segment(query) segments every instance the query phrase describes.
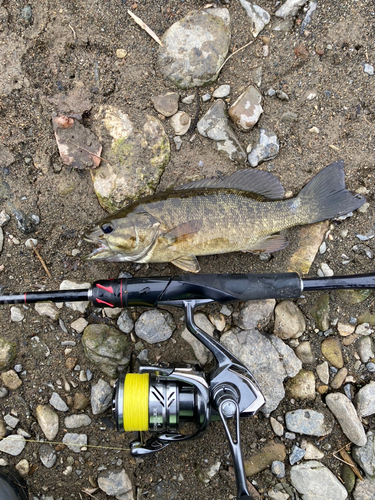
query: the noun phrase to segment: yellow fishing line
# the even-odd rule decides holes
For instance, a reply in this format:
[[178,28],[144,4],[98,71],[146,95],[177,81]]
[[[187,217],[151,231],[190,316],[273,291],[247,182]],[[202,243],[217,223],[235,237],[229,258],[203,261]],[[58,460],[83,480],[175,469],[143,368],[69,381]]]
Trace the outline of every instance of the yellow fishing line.
[[149,403],[149,374],[127,374],[125,378],[123,403],[123,415],[124,431],[147,431],[149,427],[148,417]]

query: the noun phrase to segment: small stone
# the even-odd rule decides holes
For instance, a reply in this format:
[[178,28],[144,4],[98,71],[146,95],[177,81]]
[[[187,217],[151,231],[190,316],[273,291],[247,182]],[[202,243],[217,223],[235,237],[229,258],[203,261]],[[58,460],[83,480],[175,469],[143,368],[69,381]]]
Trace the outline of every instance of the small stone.
[[4,421],[7,425],[13,429],[18,425],[19,421],[19,419],[9,414],[8,414],[4,416]]
[[10,219],[10,217],[3,209],[0,213],[0,227],[4,226]]
[[258,90],[254,87],[249,87],[244,93],[240,95],[230,108],[228,112],[230,117],[239,128],[246,131],[252,129],[259,119],[261,114],[263,113],[263,109],[261,105],[262,97]]
[[293,445],[291,449],[291,453],[289,455],[289,461],[292,466],[303,458],[305,454],[305,450],[295,445]]
[[106,317],[111,318],[116,318],[120,315],[123,310],[122,308],[116,307],[112,308],[108,307],[107,308],[103,308],[102,310],[106,316]]
[[11,307],[11,321],[15,322],[19,322],[23,321],[24,317],[25,317],[23,313],[20,308],[19,308],[15,306]]
[[76,415],[69,415],[69,416],[65,418],[64,423],[65,427],[69,429],[72,429],[87,426],[91,424],[91,420],[89,416],[84,414],[78,414]]
[[201,98],[203,103],[204,102],[208,102],[211,98],[211,94],[209,93],[204,94]]
[[249,19],[251,26],[250,31],[255,39],[258,35],[270,21],[270,16],[267,11],[266,11],[258,5],[250,2],[246,0],[240,0],[241,5],[245,10]]
[[338,322],[337,324],[337,328],[340,335],[345,337],[352,334],[355,330],[355,326],[346,323]]
[[303,458],[306,460],[320,460],[324,458],[324,453],[322,452],[315,446],[311,443],[304,439],[304,440],[301,441],[301,448],[305,449],[305,454]]
[[186,134],[190,128],[191,120],[190,116],[185,112],[183,111],[179,111],[175,114],[174,114],[170,121],[171,125],[174,130],[175,134],[179,136]]
[[311,460],[292,467],[290,473],[291,482],[295,489],[301,494],[303,499],[307,500],[320,498],[326,500],[347,500],[347,492],[345,488],[333,473],[321,463],[315,460]]
[[57,455],[53,447],[48,444],[42,444],[42,445],[39,450],[39,457],[43,465],[47,468],[52,468],[55,464],[57,459]]
[[35,311],[41,316],[45,316],[50,318],[55,321],[57,321],[60,313],[59,309],[56,306],[53,302],[41,302],[35,304]]
[[303,314],[295,303],[287,300],[278,303],[275,309],[275,313],[274,334],[282,339],[297,338],[301,336],[305,330],[306,326],[305,320]]
[[322,364],[318,365],[317,364],[316,370],[319,378],[323,384],[327,385],[329,381],[329,366],[327,361],[324,361]]
[[111,386],[107,382],[100,378],[97,384],[92,385],[91,394],[91,398],[92,414],[96,415],[103,412],[111,406],[112,402],[112,396],[113,390]]
[[374,490],[375,482],[366,478],[365,477],[363,481],[356,481],[356,485],[355,489],[353,493],[353,499],[356,500],[373,500],[374,496],[374,494],[373,496]]
[[189,105],[193,103],[195,99],[195,95],[194,94],[190,94],[192,95],[187,96],[182,99],[182,103]]
[[276,95],[280,100],[289,101],[289,96],[284,92],[280,90],[276,90]]
[[260,131],[259,141],[249,154],[248,156],[248,160],[251,166],[254,167],[258,166],[260,163],[274,159],[277,155],[279,151],[279,144],[277,136],[272,131],[262,128],[258,131]]
[[87,445],[87,434],[66,433],[63,438],[62,441],[70,450],[76,453],[80,453],[82,447],[86,445]]
[[362,323],[357,326],[355,331],[356,335],[369,335],[374,332],[374,329],[370,327],[369,323]]
[[271,442],[255,453],[251,456],[249,460],[245,460],[244,463],[246,476],[250,477],[267,468],[271,466],[274,461],[283,461],[286,457],[286,453],[285,446],[280,443],[274,443],[272,440]]
[[76,410],[85,410],[89,404],[90,401],[89,398],[87,398],[85,394],[79,392],[74,394],[73,404],[73,408]]
[[222,314],[216,315],[218,314],[209,314],[209,319],[211,322],[219,332],[221,332],[225,329],[226,323],[224,315]]
[[36,409],[36,415],[38,423],[42,430],[47,440],[52,441],[56,436],[58,432],[59,428],[59,421],[58,416],[50,407],[43,405],[39,405]]
[[53,392],[49,402],[56,410],[64,412],[69,410],[68,406],[67,405],[59,395],[55,392]]
[[341,344],[338,338],[334,337],[331,337],[324,340],[321,345],[321,350],[323,355],[327,360],[330,363],[335,367],[339,369],[343,367],[344,364],[341,347]]
[[116,52],[116,57],[120,59],[122,59],[126,57],[127,53],[127,51],[123,49],[117,49]]
[[310,364],[314,363],[316,359],[312,351],[311,345],[309,341],[305,341],[303,342],[302,342],[296,347],[295,352],[297,356],[301,361],[304,364]]
[[10,365],[14,360],[16,356],[16,346],[17,346],[15,342],[11,342],[7,340],[2,337],[0,337],[0,370],[2,370]]
[[301,434],[322,437],[320,436],[325,436],[331,433],[333,428],[333,418],[329,414],[329,412],[324,413],[309,409],[300,409],[298,410],[286,412],[285,421],[288,430]]
[[313,372],[302,369],[295,377],[291,378],[287,381],[286,387],[286,391],[289,397],[292,398],[306,400],[315,400],[315,378]]
[[3,398],[5,398],[8,394],[8,392],[6,388],[4,387],[0,387],[0,399]]
[[14,370],[10,370],[6,372],[3,372],[0,376],[1,379],[3,383],[8,389],[12,390],[16,390],[22,385],[22,381]]
[[285,111],[281,116],[281,121],[284,122],[292,122],[297,121],[298,117],[299,116],[295,113],[290,111]]
[[358,416],[361,418],[373,415],[375,414],[375,381],[370,381],[367,385],[363,386],[358,392],[356,399],[356,404]]
[[226,84],[222,85],[220,85],[212,94],[214,98],[224,98],[228,96],[230,92],[230,85]]
[[173,138],[174,144],[175,142],[176,151],[179,151],[181,148],[183,143],[181,137],[177,135]]
[[334,273],[327,263],[322,263],[320,264],[320,268],[318,271],[318,275],[322,277],[330,277],[334,275]]
[[133,498],[132,492],[133,490],[131,481],[123,468],[121,471],[106,471],[99,474],[97,482],[100,489],[110,496],[116,496],[117,499],[122,500],[132,500]]
[[162,311],[154,309],[143,312],[135,324],[135,332],[137,336],[148,343],[153,344],[167,340],[171,337],[176,327],[173,317],[166,311]]
[[363,71],[369,75],[371,76],[374,75],[374,67],[372,65],[365,63],[363,66]]
[[270,422],[273,430],[276,435],[280,437],[284,434],[284,426],[274,418],[272,417],[270,417]]
[[7,432],[6,426],[5,423],[1,417],[0,420],[0,439],[6,436]]
[[128,334],[132,331],[134,327],[134,323],[127,310],[123,310],[120,315],[117,321],[117,325],[120,330],[125,333]]
[[18,456],[22,452],[26,445],[26,441],[23,436],[15,435],[11,435],[0,440],[0,452],[3,452],[13,456]]
[[279,479],[285,477],[285,466],[283,462],[279,461],[273,461],[271,465],[271,472]]
[[155,109],[160,113],[166,117],[173,116],[176,112],[177,114],[178,108],[179,94],[175,92],[168,92],[168,93],[152,97],[152,101]]
[[338,421],[344,433],[348,439],[359,446],[363,446],[366,444],[367,440],[362,424],[359,419],[353,404],[343,393],[331,393],[326,396],[326,404]]
[[81,317],[71,323],[71,325],[70,325],[73,330],[80,334],[84,331],[88,324],[88,323],[85,318]]
[[15,468],[21,477],[24,477],[28,476],[30,468],[30,466],[28,460],[24,459],[20,460],[16,465]]
[[29,22],[31,20],[32,16],[32,9],[30,5],[28,5],[24,7],[21,12],[21,20],[22,18],[25,22]]
[[348,372],[347,368],[343,367],[337,372],[330,384],[332,389],[339,389],[343,384],[344,383],[347,376]]
[[270,322],[273,317],[273,315],[276,303],[275,299],[268,299],[266,300],[259,300],[247,301],[242,308],[236,320],[236,324],[241,328],[245,330],[250,330],[256,328],[261,330],[267,326]]

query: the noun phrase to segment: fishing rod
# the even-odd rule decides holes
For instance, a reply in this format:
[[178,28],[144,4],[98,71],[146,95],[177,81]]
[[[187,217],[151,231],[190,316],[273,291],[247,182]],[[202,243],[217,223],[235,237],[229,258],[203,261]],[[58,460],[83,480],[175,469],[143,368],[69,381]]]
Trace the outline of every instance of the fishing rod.
[[[241,446],[240,431],[240,417],[252,416],[266,403],[261,391],[249,369],[238,359],[218,342],[195,324],[193,314],[196,307],[215,302],[223,303],[252,300],[298,298],[304,292],[320,290],[375,288],[375,273],[332,277],[302,278],[296,273],[277,273],[273,274],[223,274],[179,275],[171,277],[129,278],[95,281],[89,289],[29,292],[0,296],[0,305],[21,303],[28,304],[46,301],[60,302],[91,301],[95,307],[128,307],[132,306],[153,307],[165,305],[183,308],[187,328],[214,356],[216,363],[212,370],[206,373],[193,366],[177,367],[168,363],[158,363],[140,366],[138,373],[121,374],[115,384],[112,409],[118,431],[151,431],[154,435],[143,444],[141,437],[131,443],[131,456],[138,457],[161,450],[173,442],[181,442],[202,435],[212,420],[221,420],[228,440],[234,464],[238,500],[253,500],[248,490]],[[192,434],[180,434],[179,429],[185,422],[194,422],[196,429]]]

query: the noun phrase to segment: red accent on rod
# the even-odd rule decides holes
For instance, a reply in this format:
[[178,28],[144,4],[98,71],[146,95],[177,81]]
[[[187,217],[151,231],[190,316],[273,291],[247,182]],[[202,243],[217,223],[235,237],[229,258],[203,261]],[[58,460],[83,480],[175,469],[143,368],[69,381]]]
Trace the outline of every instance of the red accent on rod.
[[110,293],[113,294],[113,289],[110,285],[110,287],[106,287],[100,284],[97,284],[96,286],[101,289],[105,290]]
[[114,307],[114,305],[108,302],[104,301],[100,299],[96,299],[96,302],[102,304],[108,305],[110,307]]
[[27,293],[24,293],[24,303],[27,304]]

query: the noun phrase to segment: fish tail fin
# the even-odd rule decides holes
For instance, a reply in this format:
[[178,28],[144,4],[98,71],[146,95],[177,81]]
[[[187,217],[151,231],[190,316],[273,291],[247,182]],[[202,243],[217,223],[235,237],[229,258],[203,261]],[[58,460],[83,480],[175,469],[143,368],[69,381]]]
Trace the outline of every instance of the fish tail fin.
[[345,188],[345,183],[344,162],[340,160],[331,164],[322,170],[307,183],[294,200],[291,200],[290,210],[292,211],[298,207],[301,207],[301,213],[305,219],[304,223],[313,223],[342,216],[347,214],[361,207],[367,201],[364,197],[358,194],[353,194]]

